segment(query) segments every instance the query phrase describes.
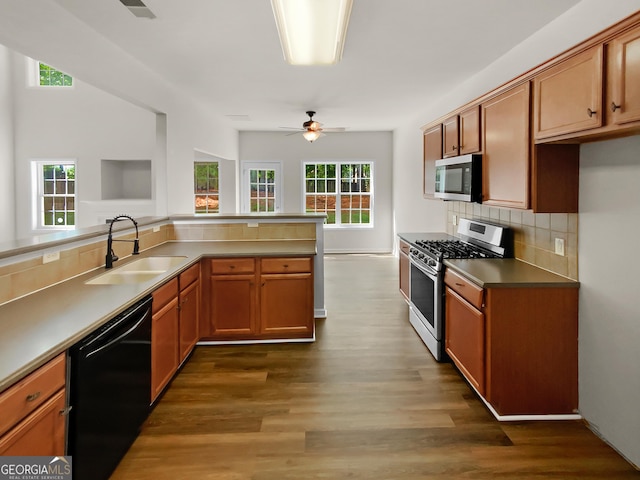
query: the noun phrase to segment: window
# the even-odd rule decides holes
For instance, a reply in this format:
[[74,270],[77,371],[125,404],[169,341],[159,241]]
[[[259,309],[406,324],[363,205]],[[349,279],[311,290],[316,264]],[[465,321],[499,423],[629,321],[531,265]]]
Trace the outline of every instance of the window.
[[71,161],[56,162],[43,161],[36,162],[38,182],[38,228],[73,229],[76,223],[75,212],[75,199],[76,185],[75,162]]
[[368,162],[359,163],[343,162],[327,163],[312,163],[306,162],[304,166],[305,202],[305,212],[327,213],[326,224],[338,226],[372,226],[372,163]]
[[243,177],[242,184],[242,211],[250,213],[261,212],[279,212],[282,195],[281,185],[282,171],[281,162],[243,161],[242,166]]
[[71,87],[73,82],[72,77],[52,67],[41,62],[38,62],[39,80],[38,86],[67,87]]
[[194,180],[195,210],[195,214],[219,213],[219,163],[217,162],[195,162],[194,167]]

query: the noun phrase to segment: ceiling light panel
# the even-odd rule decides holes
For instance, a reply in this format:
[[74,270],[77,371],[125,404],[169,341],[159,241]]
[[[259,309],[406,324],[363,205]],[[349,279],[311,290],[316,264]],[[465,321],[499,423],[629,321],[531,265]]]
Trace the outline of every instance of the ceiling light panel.
[[284,55],[287,62],[293,65],[331,65],[339,62],[342,56],[350,14],[352,7],[352,0],[271,0],[273,10]]

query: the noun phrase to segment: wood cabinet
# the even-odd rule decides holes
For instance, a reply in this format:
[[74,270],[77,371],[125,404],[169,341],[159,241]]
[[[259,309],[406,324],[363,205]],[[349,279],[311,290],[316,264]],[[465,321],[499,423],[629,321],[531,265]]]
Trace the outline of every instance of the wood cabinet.
[[608,107],[611,112],[612,123],[619,125],[640,120],[640,27],[637,27],[613,40],[610,45],[610,50],[611,66],[608,73],[608,79],[612,92]]
[[182,363],[193,349],[199,339],[200,305],[200,263],[192,266],[184,272],[179,275],[179,354],[180,363]]
[[508,90],[481,104],[482,116],[482,142],[484,146],[484,152],[482,160],[483,184],[482,202],[490,205],[529,209],[530,129],[530,88],[529,83],[525,82]]
[[534,87],[534,138],[537,140],[599,127],[603,124],[602,98],[603,92],[603,48],[601,45],[590,49],[553,66],[534,77],[533,83]]
[[66,368],[65,355],[61,354],[5,391],[0,394],[0,410],[3,414],[0,418],[0,455],[37,456],[61,456],[65,454],[66,398]]
[[445,158],[459,155],[459,118],[457,114],[445,119],[442,125],[443,131],[443,157]]
[[409,279],[410,271],[410,264],[409,255],[410,245],[402,239],[399,239],[399,289],[404,298],[409,302],[410,277]]
[[426,198],[435,198],[435,162],[442,158],[443,140],[442,124],[438,124],[424,131],[423,136],[423,196]]
[[282,338],[305,337],[312,336],[314,319],[313,310],[313,287],[312,264],[311,258],[261,258],[260,316],[259,321],[261,336]]
[[229,259],[210,259],[211,271],[209,293],[211,301],[210,330],[213,337],[229,339],[252,336],[257,333],[257,299],[255,258],[233,258]]
[[172,379],[180,364],[179,339],[178,286],[177,276],[154,291],[153,295],[151,345],[152,364],[151,381],[151,402],[155,401],[159,395]]
[[512,287],[506,288],[494,287],[483,289],[450,268],[445,272],[446,296],[446,308],[445,343],[447,352],[462,374],[499,416],[528,415],[561,415],[576,414],[578,405],[578,379],[577,375],[578,355],[578,288],[543,286]]
[[476,153],[481,151],[480,109],[480,106],[476,105],[461,112],[459,116],[459,151],[461,155]]
[[269,339],[314,338],[313,286],[313,257],[258,257],[256,258],[216,258],[209,261],[210,278],[208,287],[209,299],[208,337],[212,340],[258,340]]

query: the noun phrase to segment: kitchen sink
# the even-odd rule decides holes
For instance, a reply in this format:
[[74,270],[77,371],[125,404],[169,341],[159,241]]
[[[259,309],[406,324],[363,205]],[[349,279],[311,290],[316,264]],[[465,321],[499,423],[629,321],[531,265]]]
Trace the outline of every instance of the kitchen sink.
[[103,285],[135,284],[147,281],[183,263],[186,257],[182,256],[158,256],[154,257],[147,257],[138,259],[99,275],[85,282],[86,284]]

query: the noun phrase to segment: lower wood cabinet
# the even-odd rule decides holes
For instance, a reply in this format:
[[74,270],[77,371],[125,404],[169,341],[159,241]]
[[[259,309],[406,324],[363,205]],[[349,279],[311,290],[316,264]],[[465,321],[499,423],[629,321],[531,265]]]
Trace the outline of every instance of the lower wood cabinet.
[[314,338],[313,291],[313,257],[242,257],[240,258],[216,258],[209,261],[210,276],[207,290],[209,295],[207,335],[203,333],[202,337],[218,340],[244,340]]
[[61,456],[65,454],[66,400],[66,368],[65,355],[61,354],[5,391],[0,394],[0,455],[5,456],[13,455],[20,456]]
[[200,263],[192,266],[157,289],[153,293],[152,343],[151,402],[155,401],[174,376],[178,369],[193,349],[199,339],[200,289]]
[[172,379],[180,364],[179,348],[178,278],[174,278],[153,292],[153,309],[151,339],[152,362],[151,381],[151,402],[155,401],[159,395]]
[[445,342],[447,353],[463,375],[499,416],[530,415],[570,415],[578,412],[578,288],[546,286],[480,288],[462,275],[448,269],[445,273],[446,293],[446,307]]

